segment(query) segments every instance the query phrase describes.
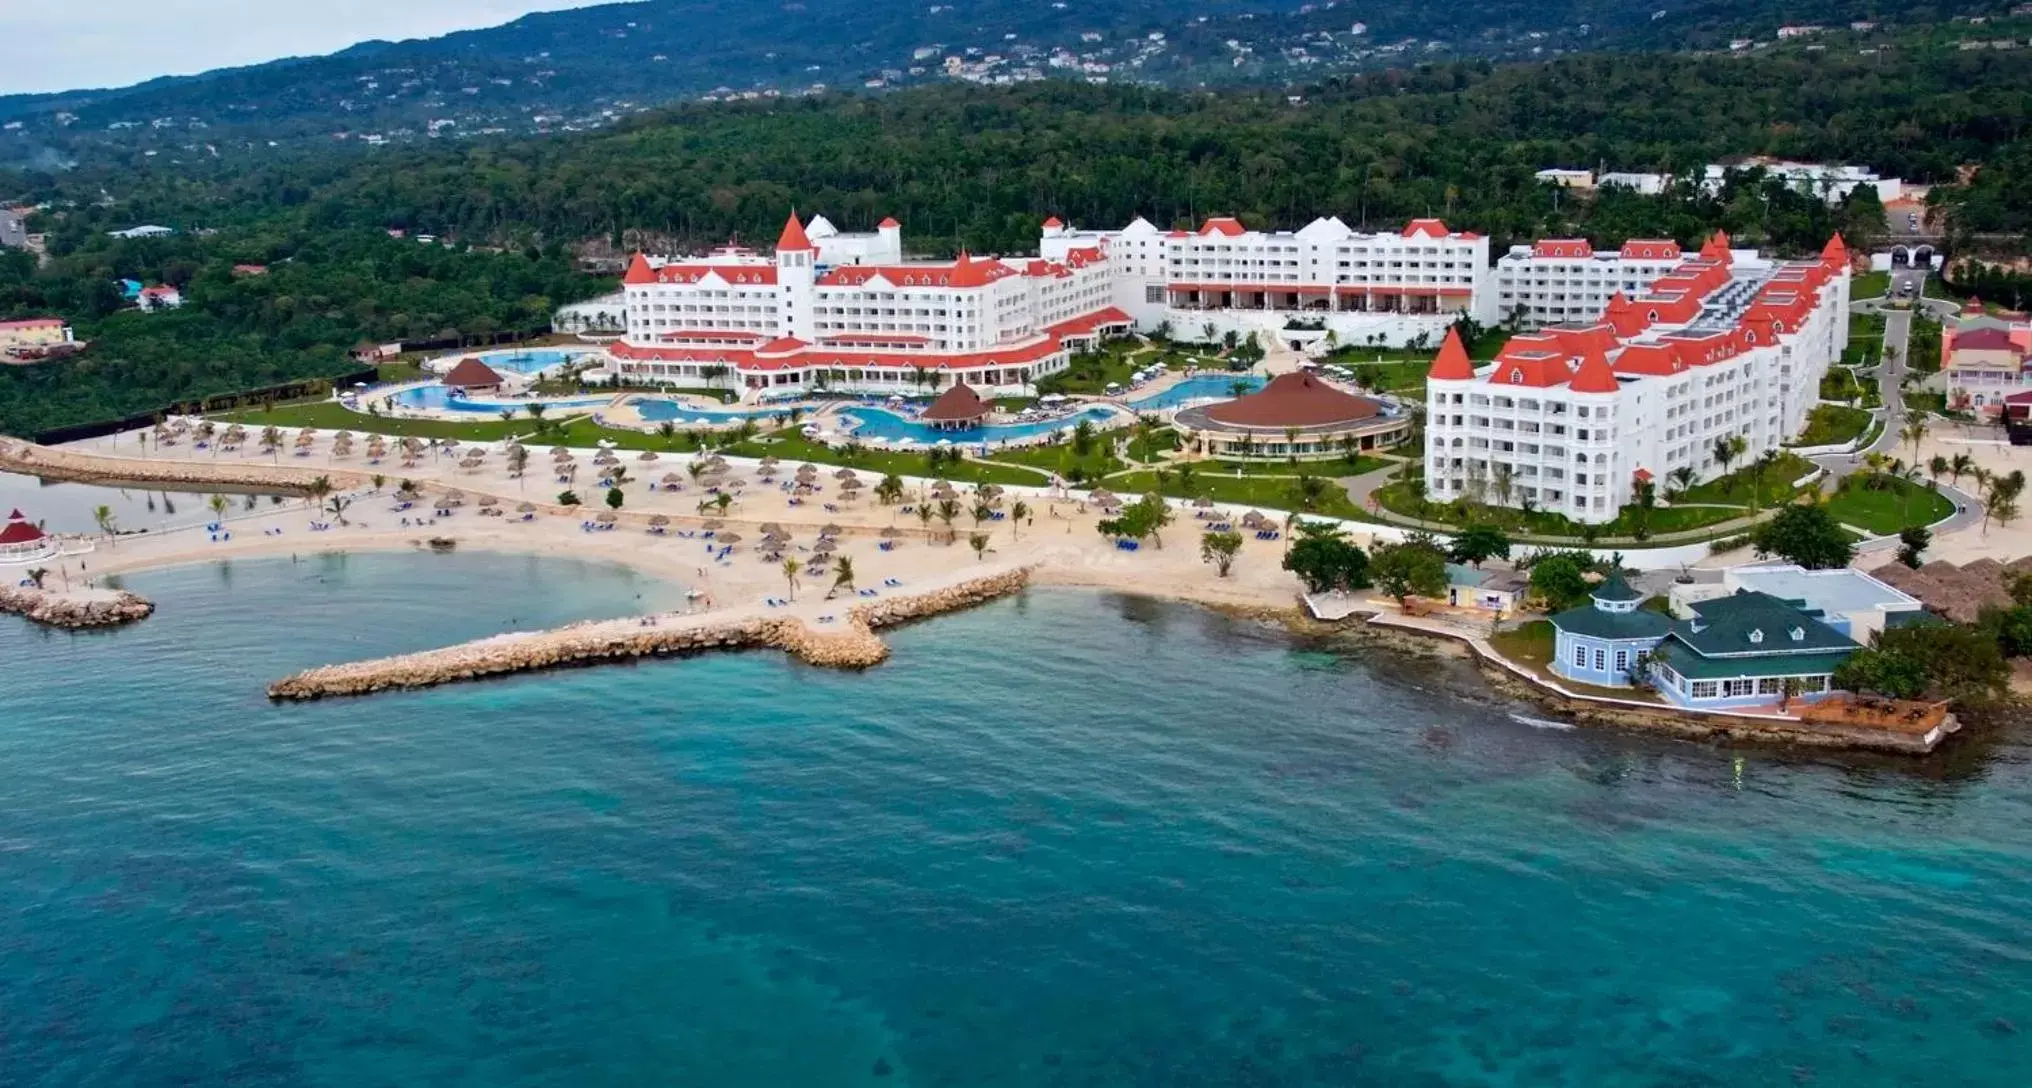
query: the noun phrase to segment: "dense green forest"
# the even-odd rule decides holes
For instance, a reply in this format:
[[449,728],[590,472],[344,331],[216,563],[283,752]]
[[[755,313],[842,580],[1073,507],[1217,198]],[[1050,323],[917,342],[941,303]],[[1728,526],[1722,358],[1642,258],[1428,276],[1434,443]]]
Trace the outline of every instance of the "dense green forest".
[[[1303,94],[1189,93],[1053,82],[1000,89],[945,87],[891,94],[672,109],[596,134],[359,153],[292,154],[265,165],[144,159],[53,174],[0,174],[0,188],[50,204],[33,225],[51,232],[52,264],[0,263],[0,317],[55,310],[95,341],[87,362],[0,371],[0,430],[30,430],[142,409],[177,398],[331,371],[358,340],[532,326],[556,303],[593,294],[601,283],[570,272],[566,250],[588,239],[666,245],[773,238],[788,207],[823,213],[850,230],[895,214],[914,248],[1031,251],[1043,214],[1114,226],[1139,213],[1165,225],[1230,213],[1261,227],[1294,226],[1323,213],[1380,228],[1429,214],[1507,242],[1578,233],[1609,244],[1631,236],[1669,236],[1691,244],[1719,226],[1746,242],[1791,252],[1815,250],[1834,229],[1862,237],[1883,226],[1873,197],[1832,208],[1746,173],[1715,197],[1683,189],[1659,199],[1612,191],[1587,200],[1536,182],[1532,172],[1549,164],[1680,170],[1750,152],[1863,163],[1912,180],[1950,182],[1963,164],[1984,163],[1974,185],[1943,197],[1951,222],[2015,232],[2026,212],[2032,57],[2018,52],[1917,49],[1885,55],[1790,50],[1745,57],[1586,55],[1536,65],[1441,64],[1338,81]],[[191,305],[174,316],[115,312],[114,276],[188,284]],[[116,242],[105,230],[158,221],[183,232],[168,240]],[[386,238],[392,226],[457,238],[457,251]],[[234,261],[269,263],[269,277],[233,279]]]
[[[38,269],[32,255],[0,249],[0,315],[61,314],[91,346],[75,361],[0,368],[0,433],[18,434],[148,412],[174,402],[350,372],[347,350],[360,341],[484,334],[542,326],[556,304],[593,294],[608,282],[577,274],[562,253],[461,253],[389,238],[381,232],[311,232],[288,234],[243,230],[205,237],[117,240],[102,236]],[[146,314],[125,305],[114,281],[121,278],[176,284],[186,297],[183,308]],[[268,274],[234,276],[235,263],[266,264]]]

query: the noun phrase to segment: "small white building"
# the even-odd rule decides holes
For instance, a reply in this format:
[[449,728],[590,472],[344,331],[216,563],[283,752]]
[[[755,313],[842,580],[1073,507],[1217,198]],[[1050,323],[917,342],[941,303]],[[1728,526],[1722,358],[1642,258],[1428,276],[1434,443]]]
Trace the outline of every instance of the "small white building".
[[1904,186],[1901,179],[1883,177],[1867,167],[1843,164],[1806,163],[1760,158],[1754,158],[1731,164],[1710,164],[1705,167],[1701,183],[1703,190],[1712,195],[1720,193],[1730,172],[1762,168],[1767,176],[1781,179],[1791,189],[1802,194],[1819,197],[1831,205],[1842,203],[1857,188],[1867,186],[1875,190],[1880,201],[1887,204],[1904,196]]
[[137,306],[144,311],[180,308],[184,301],[179,289],[167,284],[144,287],[136,297]]

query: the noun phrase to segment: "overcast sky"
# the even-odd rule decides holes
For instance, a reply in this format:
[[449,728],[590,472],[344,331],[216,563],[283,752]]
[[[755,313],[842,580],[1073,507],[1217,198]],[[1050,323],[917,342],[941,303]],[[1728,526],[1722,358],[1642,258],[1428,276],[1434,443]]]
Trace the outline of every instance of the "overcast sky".
[[367,39],[400,40],[498,24],[530,12],[588,6],[613,0],[0,0],[0,94],[126,85],[162,75],[184,74],[293,56],[328,53]]

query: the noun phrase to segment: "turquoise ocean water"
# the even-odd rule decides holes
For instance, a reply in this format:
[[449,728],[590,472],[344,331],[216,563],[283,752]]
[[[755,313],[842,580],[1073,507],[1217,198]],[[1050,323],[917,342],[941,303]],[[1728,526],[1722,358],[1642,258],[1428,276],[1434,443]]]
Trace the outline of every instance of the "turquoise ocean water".
[[115,633],[65,635],[0,621],[0,1084],[73,1085],[2023,1085],[2032,1081],[2032,752],[2012,739],[1964,749],[1922,772],[1897,762],[1789,758],[1521,723],[1452,668],[1303,641],[1184,606],[1048,590],[895,632],[893,662],[864,674],[822,673],[764,652],[579,670],[349,701],[272,707],[261,685],[303,666],[672,603],[678,591],[609,567],[465,554],[364,556],[193,567],[129,579],[162,606],[148,622]]

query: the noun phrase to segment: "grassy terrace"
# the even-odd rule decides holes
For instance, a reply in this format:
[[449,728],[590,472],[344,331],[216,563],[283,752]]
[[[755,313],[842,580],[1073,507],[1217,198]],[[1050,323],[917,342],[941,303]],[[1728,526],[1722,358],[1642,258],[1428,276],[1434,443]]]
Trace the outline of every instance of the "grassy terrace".
[[1676,503],[1719,503],[1743,506],[1756,505],[1766,507],[1795,498],[1804,489],[1792,487],[1792,482],[1814,471],[1816,465],[1792,453],[1782,453],[1760,479],[1752,467],[1740,467],[1730,474],[1695,486],[1671,500]]
[[1954,506],[1951,500],[1924,484],[1888,477],[1880,479],[1881,489],[1870,489],[1863,477],[1853,477],[1827,501],[1828,512],[1840,522],[1878,535],[1894,534],[1909,526],[1927,525],[1953,514]]
[[1873,364],[1882,354],[1886,318],[1879,314],[1853,314],[1851,318],[1849,343],[1842,356],[1841,363],[1852,366]]
[[1843,405],[1821,404],[1811,410],[1807,424],[1793,444],[1800,446],[1817,446],[1851,442],[1867,430],[1872,420],[1871,413],[1863,409]]
[[1851,298],[1855,300],[1882,297],[1889,291],[1890,273],[1886,271],[1872,271],[1855,277],[1851,289]]
[[1069,443],[1034,446],[997,452],[988,459],[991,463],[1021,466],[1042,473],[1056,473],[1068,479],[1093,479],[1123,470],[1128,467],[1111,453],[1113,443],[1110,438],[1097,435],[1085,454],[1076,454]]
[[1298,510],[1302,512],[1342,518],[1367,520],[1348,498],[1344,490],[1330,481],[1321,481],[1326,485],[1308,509],[1296,492],[1295,478],[1211,476],[1195,473],[1182,482],[1177,472],[1165,472],[1161,482],[1156,471],[1137,471],[1110,478],[1105,483],[1109,489],[1121,494],[1140,494],[1155,490],[1168,497],[1189,498],[1207,497],[1238,515],[1245,509]]

